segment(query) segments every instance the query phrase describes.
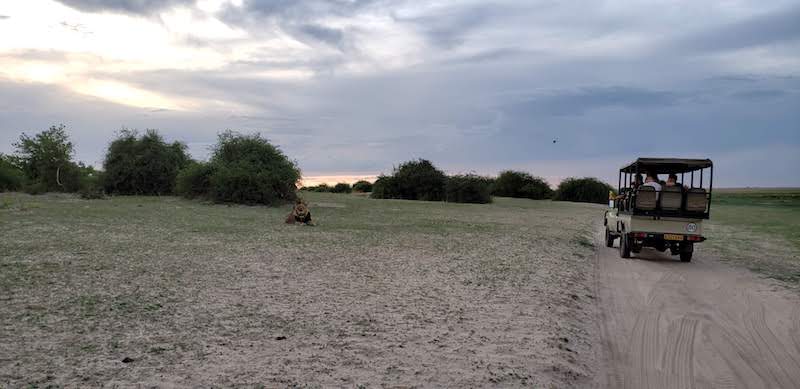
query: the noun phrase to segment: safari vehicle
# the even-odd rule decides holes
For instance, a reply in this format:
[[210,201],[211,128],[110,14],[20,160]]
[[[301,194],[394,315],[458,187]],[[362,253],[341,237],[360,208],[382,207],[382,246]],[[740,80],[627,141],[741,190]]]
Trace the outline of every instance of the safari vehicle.
[[[640,158],[620,169],[618,183],[618,195],[611,198],[604,219],[606,247],[613,247],[614,241],[619,238],[619,250],[621,258],[630,258],[632,253],[639,253],[643,247],[651,247],[663,252],[670,250],[671,255],[679,255],[682,262],[691,261],[695,243],[704,242],[702,221],[709,219],[713,178],[713,162],[708,159]],[[676,186],[666,186],[662,183],[660,192],[651,186],[636,185],[635,177],[640,174],[646,178],[647,173],[660,175],[660,179],[665,179],[670,174],[676,174],[679,180]]]

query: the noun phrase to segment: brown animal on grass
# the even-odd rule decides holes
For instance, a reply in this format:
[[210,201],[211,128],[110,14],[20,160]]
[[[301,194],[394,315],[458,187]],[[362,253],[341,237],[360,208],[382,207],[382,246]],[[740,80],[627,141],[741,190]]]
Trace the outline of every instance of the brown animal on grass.
[[287,215],[286,219],[286,223],[289,224],[302,223],[308,225],[314,225],[311,218],[311,214],[307,204],[302,198],[298,198],[291,212]]

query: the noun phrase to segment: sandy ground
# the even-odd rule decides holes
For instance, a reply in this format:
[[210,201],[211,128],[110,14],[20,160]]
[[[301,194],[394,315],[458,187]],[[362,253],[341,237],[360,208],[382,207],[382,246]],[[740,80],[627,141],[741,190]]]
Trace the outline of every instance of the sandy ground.
[[762,278],[755,273],[726,265],[703,253],[699,246],[692,263],[682,263],[668,255],[646,248],[632,259],[620,259],[617,249],[607,248],[598,243],[598,269],[597,284],[602,342],[599,373],[596,382],[599,387],[616,388],[800,388],[800,296],[771,280]]
[[3,237],[0,248],[0,387],[42,387],[53,385],[72,387],[342,387],[505,387],[569,388],[590,385],[594,375],[596,333],[592,236],[601,212],[593,205],[499,199],[491,206],[376,200],[342,195],[308,194],[317,227],[289,226],[281,223],[288,209],[216,206],[172,198],[118,198],[86,202],[63,196],[37,197],[16,196],[0,216]]

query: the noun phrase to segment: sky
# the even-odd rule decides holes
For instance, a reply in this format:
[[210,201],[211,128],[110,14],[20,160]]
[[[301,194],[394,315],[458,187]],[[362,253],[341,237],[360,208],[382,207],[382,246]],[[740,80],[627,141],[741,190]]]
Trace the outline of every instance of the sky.
[[101,167],[106,148],[121,128],[158,130],[168,141],[183,141],[194,158],[206,160],[219,132],[227,130],[262,134],[298,163],[308,183],[372,178],[409,159],[426,158],[448,173],[496,174],[505,169],[525,170],[554,184],[567,177],[593,176],[616,184],[618,167],[640,156],[711,158],[715,164],[715,186],[800,186],[800,1],[771,0],[683,1],[571,1],[197,0],[28,0],[0,2],[0,153],[10,153],[21,132],[31,134],[63,122],[75,145],[75,159]]

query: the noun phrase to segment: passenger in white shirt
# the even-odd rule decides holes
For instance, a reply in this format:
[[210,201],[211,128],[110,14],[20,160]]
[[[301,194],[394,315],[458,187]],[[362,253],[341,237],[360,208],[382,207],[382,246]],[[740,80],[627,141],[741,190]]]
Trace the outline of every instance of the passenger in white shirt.
[[658,181],[658,179],[657,175],[653,174],[648,174],[646,178],[645,179],[645,183],[641,186],[650,186],[654,188],[656,192],[656,198],[660,197],[660,192],[662,188]]

